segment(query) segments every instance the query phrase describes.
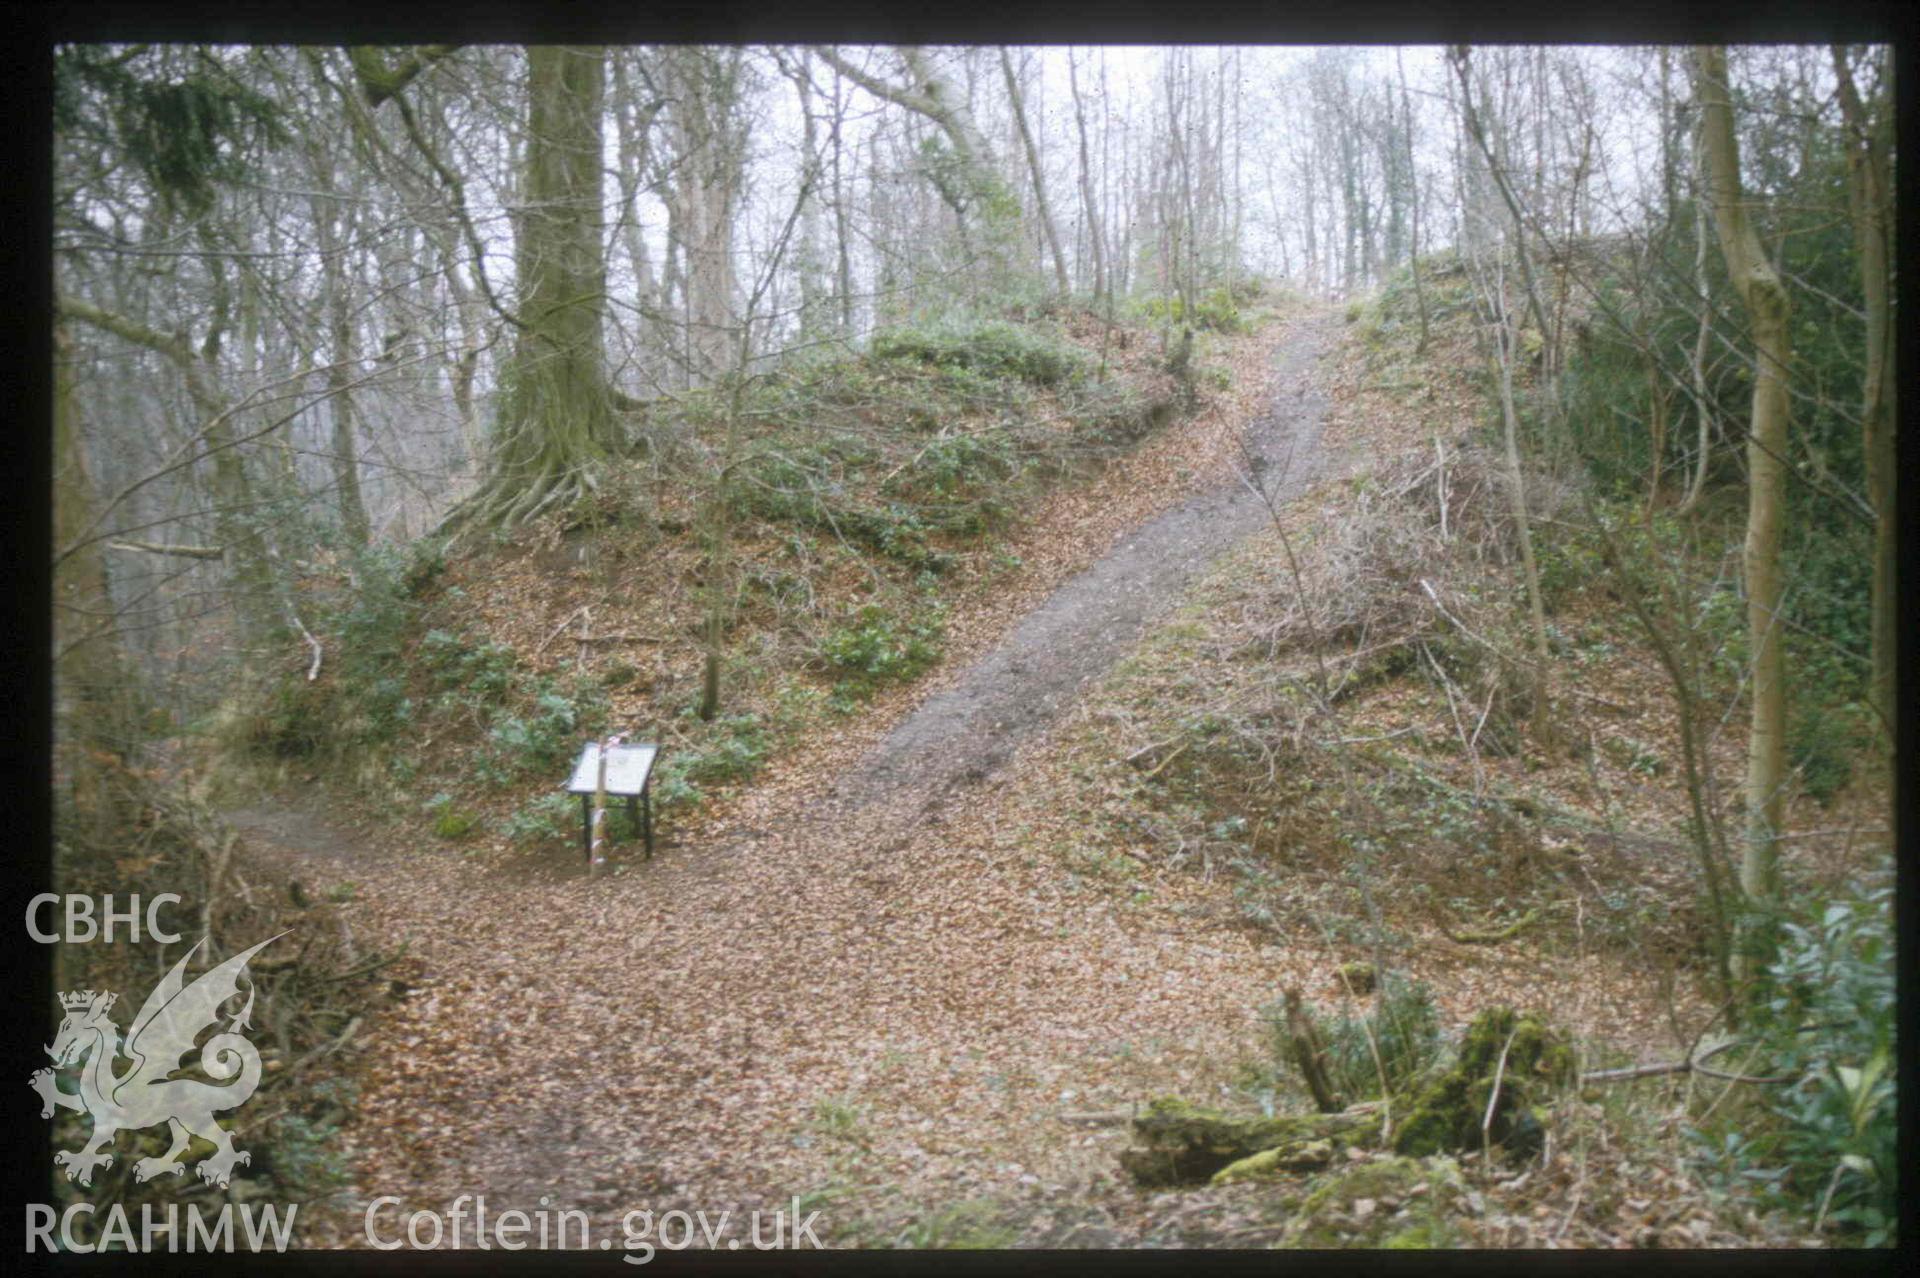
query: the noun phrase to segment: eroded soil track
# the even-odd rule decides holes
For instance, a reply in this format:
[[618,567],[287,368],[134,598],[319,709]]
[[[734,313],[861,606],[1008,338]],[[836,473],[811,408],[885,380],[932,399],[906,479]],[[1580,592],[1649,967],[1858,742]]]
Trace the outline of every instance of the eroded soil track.
[[[1247,1043],[1254,1009],[1309,957],[1181,926],[1159,909],[1117,911],[1097,894],[1072,892],[1048,857],[1003,855],[982,831],[1017,817],[1018,751],[1034,748],[1087,681],[1107,671],[1210,562],[1268,520],[1266,501],[1236,476],[1134,530],[1017,624],[994,651],[936,691],[836,783],[789,797],[776,815],[722,843],[686,848],[613,878],[490,876],[449,850],[355,837],[312,813],[260,808],[230,814],[249,841],[325,882],[351,878],[366,926],[412,940],[420,986],[384,1016],[362,1053],[351,1148],[361,1171],[356,1204],[386,1193],[439,1210],[459,1194],[485,1193],[491,1210],[551,1202],[588,1211],[609,1237],[630,1208],[786,1206],[792,1195],[840,1185],[847,1211],[1009,1196],[1064,1201],[1111,1169],[1120,1132],[1069,1132],[1057,1115],[1197,1085],[1213,1062]],[[1326,396],[1315,369],[1336,333],[1331,318],[1301,322],[1277,352],[1269,411],[1246,426],[1248,467],[1277,502],[1297,493],[1313,475]],[[361,1245],[357,1204],[314,1241]]]
[[1304,489],[1314,470],[1327,397],[1312,375],[1333,331],[1325,322],[1305,327],[1278,353],[1271,410],[1247,426],[1242,474],[1129,532],[1095,565],[1069,581],[1019,624],[1001,645],[965,673],[957,684],[929,698],[876,749],[843,788],[851,797],[877,796],[903,784],[936,787],[956,779],[976,779],[997,768],[1030,734],[1056,719],[1086,681],[1104,672],[1139,639],[1151,619],[1179,601],[1186,586],[1217,556],[1270,519],[1266,501],[1284,501]]

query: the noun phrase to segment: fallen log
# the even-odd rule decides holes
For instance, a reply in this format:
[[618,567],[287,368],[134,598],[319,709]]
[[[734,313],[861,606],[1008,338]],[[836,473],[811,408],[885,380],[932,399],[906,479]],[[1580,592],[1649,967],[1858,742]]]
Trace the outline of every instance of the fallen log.
[[1334,1144],[1329,1138],[1294,1142],[1260,1152],[1227,1165],[1211,1177],[1211,1184],[1223,1185],[1270,1178],[1281,1174],[1317,1171],[1330,1166],[1334,1156]]
[[1271,1170],[1296,1159],[1306,1166],[1347,1146],[1376,1144],[1382,1127],[1377,1109],[1318,1114],[1237,1119],[1173,1098],[1161,1098],[1133,1121],[1135,1133],[1146,1145],[1122,1151],[1119,1161],[1140,1185],[1157,1186],[1204,1182],[1230,1166],[1273,1150]]
[[1531,909],[1518,919],[1502,928],[1447,930],[1446,934],[1450,940],[1460,944],[1497,944],[1509,939],[1538,921],[1539,909]]
[[1078,1112],[1056,1114],[1057,1121],[1071,1125],[1092,1127],[1115,1126],[1123,1126],[1133,1119],[1133,1115],[1127,1112]]

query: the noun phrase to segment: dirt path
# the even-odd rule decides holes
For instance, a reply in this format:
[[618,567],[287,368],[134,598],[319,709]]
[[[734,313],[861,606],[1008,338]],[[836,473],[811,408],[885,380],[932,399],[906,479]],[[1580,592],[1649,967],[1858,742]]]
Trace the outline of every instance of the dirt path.
[[[1000,646],[923,703],[827,794],[798,793],[778,818],[724,844],[688,849],[597,882],[557,875],[507,881],[445,851],[364,840],[311,812],[257,809],[231,814],[249,841],[323,881],[355,881],[357,926],[412,939],[421,988],[386,1016],[368,1044],[351,1146],[361,1172],[358,1201],[393,1193],[422,1208],[483,1190],[495,1211],[542,1200],[587,1210],[608,1233],[630,1208],[785,1206],[792,1195],[838,1185],[861,1211],[1012,1195],[1065,1203],[1112,1168],[1118,1131],[1064,1134],[1056,1115],[1203,1083],[1257,1029],[1250,1015],[1305,958],[1188,928],[1162,907],[1120,912],[1098,894],[1077,892],[1051,859],[1001,853],[983,831],[1018,818],[1020,767],[1003,768],[1121,656],[1203,568],[1268,518],[1260,498],[1233,482],[1141,526],[1017,625]],[[1322,317],[1302,324],[1277,355],[1272,410],[1247,430],[1253,464],[1284,499],[1312,474],[1326,398],[1315,371],[1336,327]],[[360,1246],[358,1210],[342,1215],[334,1240]],[[1176,891],[1224,896],[1224,887],[1191,883]]]
[[[935,787],[955,779],[977,779],[999,766],[1024,739],[1057,717],[1087,680],[1104,672],[1140,638],[1150,620],[1180,600],[1185,587],[1215,558],[1270,518],[1261,498],[1243,482],[1230,481],[1132,530],[1098,562],[1065,584],[1019,624],[1001,645],[964,673],[956,684],[932,696],[882,742],[843,787],[850,796],[869,797],[903,784]],[[1332,337],[1331,321],[1324,316],[1282,347],[1275,365],[1272,410],[1250,425],[1244,437],[1252,468],[1272,498],[1283,501],[1303,490],[1313,474],[1327,398],[1312,373]]]

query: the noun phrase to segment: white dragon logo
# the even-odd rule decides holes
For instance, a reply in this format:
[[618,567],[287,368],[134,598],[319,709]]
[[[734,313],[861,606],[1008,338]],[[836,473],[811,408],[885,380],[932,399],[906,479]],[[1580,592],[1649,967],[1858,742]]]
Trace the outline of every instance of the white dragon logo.
[[[183,987],[183,972],[207,941],[196,944],[155,987],[133,1021],[122,1050],[119,1032],[109,1014],[118,996],[112,992],[74,991],[60,995],[65,1015],[49,1052],[55,1067],[35,1070],[29,1082],[43,1099],[42,1118],[52,1118],[56,1107],[87,1112],[93,1119],[92,1136],[80,1150],[55,1152],[54,1161],[74,1183],[89,1185],[94,1168],[112,1163],[110,1148],[118,1132],[169,1124],[173,1144],[161,1157],[140,1159],[133,1170],[137,1181],[182,1173],[191,1137],[199,1136],[217,1148],[196,1167],[201,1179],[218,1186],[228,1185],[234,1165],[250,1163],[250,1154],[234,1148],[230,1135],[213,1119],[214,1112],[235,1110],[255,1093],[261,1073],[261,1058],[254,1045],[237,1031],[247,1028],[253,1005],[251,982],[245,1006],[200,1049],[199,1066],[220,1085],[174,1076],[201,1031],[221,1020],[220,1008],[238,993],[238,978],[250,959],[278,935],[226,960]],[[56,1070],[77,1064],[85,1055],[77,1093],[62,1091],[56,1086]],[[114,1073],[114,1061],[122,1055],[132,1061],[122,1073]]]

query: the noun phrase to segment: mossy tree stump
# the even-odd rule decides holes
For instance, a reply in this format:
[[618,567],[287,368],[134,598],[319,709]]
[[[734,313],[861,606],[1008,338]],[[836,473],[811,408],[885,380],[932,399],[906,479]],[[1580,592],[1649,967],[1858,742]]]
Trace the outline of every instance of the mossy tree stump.
[[[1553,1087],[1570,1082],[1575,1071],[1572,1051],[1542,1018],[1498,1006],[1477,1015],[1464,1034],[1458,1058],[1452,1067],[1420,1088],[1409,1100],[1398,1123],[1393,1146],[1398,1153],[1415,1156],[1479,1149],[1483,1142],[1523,1147],[1538,1138],[1539,1122],[1535,1109]],[[1497,1076],[1500,1096],[1493,1102],[1491,1123],[1486,1118]]]

